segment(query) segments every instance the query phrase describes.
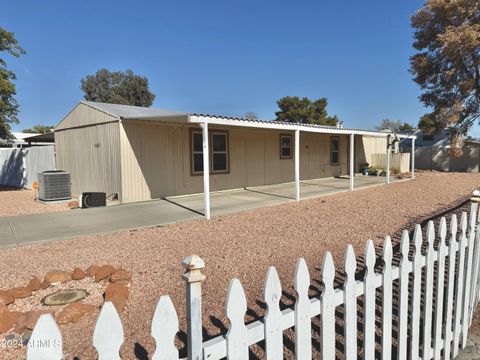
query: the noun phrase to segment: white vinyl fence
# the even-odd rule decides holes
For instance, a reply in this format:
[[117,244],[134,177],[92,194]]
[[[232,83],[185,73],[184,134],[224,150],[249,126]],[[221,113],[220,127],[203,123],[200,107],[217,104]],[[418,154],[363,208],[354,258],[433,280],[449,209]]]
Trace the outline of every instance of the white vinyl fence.
[[54,146],[37,146],[28,148],[0,148],[0,185],[4,185],[19,188],[32,188],[33,182],[37,180],[37,174],[47,170],[55,170]]
[[[280,310],[282,287],[275,267],[268,268],[264,287],[264,299],[268,311],[263,319],[246,325],[244,320],[247,309],[247,302],[243,288],[238,278],[231,281],[225,304],[225,312],[230,324],[227,333],[206,341],[202,341],[201,298],[201,285],[205,278],[201,273],[203,261],[195,256],[185,259],[183,265],[187,269],[183,276],[187,286],[188,360],[223,359],[248,360],[249,346],[264,341],[265,359],[283,359],[284,353],[283,335],[285,330],[294,328],[295,358],[304,360],[312,358],[312,318],[320,319],[320,350],[322,359],[335,359],[338,321],[335,314],[340,306],[343,314],[342,329],[345,360],[356,360],[360,352],[364,359],[374,359],[376,349],[383,359],[448,359],[456,357],[460,348],[465,347],[469,328],[480,294],[480,236],[477,198],[472,199],[470,215],[464,211],[458,225],[456,215],[451,215],[448,222],[443,216],[437,229],[429,221],[425,237],[417,224],[412,239],[407,231],[403,232],[398,252],[394,252],[390,237],[385,238],[381,259],[377,255],[372,241],[367,241],[361,273],[357,273],[357,262],[353,247],[349,244],[344,257],[344,280],[341,286],[334,287],[335,269],[332,255],[328,252],[324,255],[320,279],[324,287],[320,296],[310,298],[308,292],[311,281],[306,262],[302,259],[298,260],[295,271],[294,288],[297,295],[294,307]],[[173,342],[179,329],[177,313],[168,295],[160,298],[151,323],[151,333],[156,343],[153,359],[177,360],[180,353]],[[119,350],[124,340],[121,321],[112,304],[107,302],[101,310],[93,336],[93,343],[101,359],[120,359]],[[42,315],[34,330],[28,346],[27,359],[62,359],[62,334],[51,315]],[[357,331],[360,327],[363,333],[361,344],[357,343]],[[382,312],[376,313],[377,304]],[[359,318],[364,320],[359,328]],[[364,305],[357,306],[361,299]],[[380,298],[376,304],[377,292]]]
[[[402,173],[409,172],[410,170],[410,153],[396,153],[391,155],[390,162],[390,169],[396,169]],[[381,169],[387,169],[387,154],[376,154],[372,154],[371,157],[372,164],[370,166]]]

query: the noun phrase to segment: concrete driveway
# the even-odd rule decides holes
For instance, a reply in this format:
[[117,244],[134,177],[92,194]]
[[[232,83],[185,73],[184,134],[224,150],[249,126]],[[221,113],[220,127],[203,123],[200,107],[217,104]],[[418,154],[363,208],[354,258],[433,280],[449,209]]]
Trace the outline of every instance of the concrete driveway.
[[[89,209],[82,209],[63,212],[56,212],[8,217],[0,217],[0,247],[11,247],[53,240],[73,238],[75,237],[166,225],[167,224],[203,218],[203,194],[194,194],[144,202]],[[294,200],[294,183],[286,183],[241,189],[211,192],[211,207],[212,215],[216,215],[236,212],[273,205]],[[349,187],[349,178],[330,178],[301,181],[301,198],[306,198],[347,191]],[[385,183],[385,177],[370,177],[356,176],[355,185],[357,189]],[[392,182],[400,180],[392,177]]]

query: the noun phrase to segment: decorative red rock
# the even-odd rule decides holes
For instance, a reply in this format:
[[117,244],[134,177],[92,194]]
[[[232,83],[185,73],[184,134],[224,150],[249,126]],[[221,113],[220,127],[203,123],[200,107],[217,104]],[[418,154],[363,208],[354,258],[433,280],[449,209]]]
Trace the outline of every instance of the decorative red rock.
[[68,272],[64,271],[60,271],[56,270],[57,271],[49,271],[45,276],[45,281],[51,283],[55,283],[57,282],[64,283],[69,281],[72,280],[72,274]]
[[35,277],[31,279],[27,286],[28,289],[32,291],[38,291],[41,287],[41,281],[36,277]]
[[80,280],[86,277],[87,274],[81,269],[77,267],[73,270],[72,275],[72,279],[75,280]]
[[15,287],[17,288],[12,288],[8,290],[8,293],[15,299],[24,298],[32,295],[32,291],[29,288],[25,287]]
[[103,265],[103,266],[99,268],[95,275],[95,280],[98,282],[104,279],[109,278],[110,275],[116,271],[115,267],[114,267],[111,265]]
[[68,305],[57,315],[56,319],[58,324],[74,323],[78,321],[85,316],[96,312],[97,308],[95,305],[79,303],[73,303]]

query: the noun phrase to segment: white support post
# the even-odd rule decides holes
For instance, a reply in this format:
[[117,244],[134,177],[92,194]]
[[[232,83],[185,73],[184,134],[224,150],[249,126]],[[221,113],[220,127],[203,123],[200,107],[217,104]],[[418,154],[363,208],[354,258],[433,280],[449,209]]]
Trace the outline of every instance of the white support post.
[[388,185],[390,182],[390,160],[391,156],[390,145],[390,135],[388,135],[386,139],[387,139],[387,152],[386,154],[387,158],[386,181]]
[[204,191],[204,214],[206,219],[209,220],[210,218],[210,197],[209,174],[210,173],[209,166],[209,145],[208,136],[209,138],[208,129],[208,123],[203,123],[200,125],[202,129],[203,147],[203,169]]
[[294,153],[295,159],[295,189],[296,201],[300,201],[300,130],[296,129],[298,130],[295,130],[295,155]]
[[206,277],[202,274],[201,270],[205,268],[205,264],[203,260],[196,255],[192,255],[182,260],[182,266],[184,267],[185,271],[182,277],[186,285],[186,303],[187,325],[187,360],[199,360],[203,359],[202,348],[202,312],[201,308],[202,300],[202,284],[205,280]]
[[412,139],[411,154],[411,178],[414,179],[415,179],[415,138]]
[[350,190],[354,190],[354,136],[353,132],[350,136],[350,167],[349,171],[350,177]]

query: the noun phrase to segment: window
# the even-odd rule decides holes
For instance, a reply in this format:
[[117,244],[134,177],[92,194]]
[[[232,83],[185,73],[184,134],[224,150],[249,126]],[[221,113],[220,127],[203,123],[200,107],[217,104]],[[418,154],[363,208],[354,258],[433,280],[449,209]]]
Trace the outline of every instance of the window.
[[291,159],[293,151],[292,150],[292,142],[293,142],[291,134],[281,134],[280,137],[280,159]]
[[[209,131],[210,169],[210,173],[229,173],[228,141],[228,132],[224,131],[215,130],[210,132]],[[191,130],[191,171],[193,175],[198,175],[203,173],[203,136],[201,130]]]
[[331,151],[330,157],[330,161],[331,165],[338,165],[340,161],[339,157],[340,155],[340,139],[337,137],[331,137],[330,146],[330,153]]
[[192,166],[192,174],[198,174],[203,172],[203,139],[201,131],[191,131],[191,144],[192,162],[191,160]]
[[220,132],[212,131],[210,141],[212,145],[211,148],[211,173],[224,173],[229,171],[228,156],[228,132]]

